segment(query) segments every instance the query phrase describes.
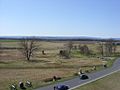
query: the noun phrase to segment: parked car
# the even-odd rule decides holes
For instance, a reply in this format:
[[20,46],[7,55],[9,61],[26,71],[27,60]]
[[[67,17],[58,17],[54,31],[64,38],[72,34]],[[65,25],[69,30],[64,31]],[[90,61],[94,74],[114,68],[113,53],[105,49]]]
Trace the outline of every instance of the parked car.
[[54,86],[54,90],[68,90],[69,88],[69,86],[67,85],[56,85],[58,86]]
[[80,77],[81,80],[89,79],[89,77],[85,74],[81,74]]

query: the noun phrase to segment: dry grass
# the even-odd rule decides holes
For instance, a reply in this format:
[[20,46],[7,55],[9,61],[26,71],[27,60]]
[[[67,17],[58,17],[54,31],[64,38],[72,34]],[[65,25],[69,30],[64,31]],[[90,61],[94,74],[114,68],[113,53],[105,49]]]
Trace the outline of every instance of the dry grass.
[[[31,61],[29,62],[24,59],[19,51],[14,49],[7,50],[5,49],[2,53],[0,60],[0,90],[8,90],[10,84],[14,83],[18,83],[20,81],[24,81],[29,80],[33,82],[34,86],[34,87],[46,84],[43,80],[44,79],[52,77],[55,75],[62,77],[66,77],[73,76],[77,71],[78,73],[79,68],[83,68],[81,69],[86,70],[93,68],[90,66],[98,65],[98,66],[103,64],[102,60],[97,59],[99,58],[91,57],[84,57],[84,56],[79,58],[77,57],[73,57],[69,59],[65,59],[61,58],[58,56],[59,50],[63,49],[66,42],[47,42],[43,41],[38,43],[38,46],[40,46],[40,49],[36,52],[35,56],[37,57],[33,57]],[[18,40],[17,42],[2,42],[2,46],[7,47],[19,47],[18,42],[19,44]],[[91,43],[86,45],[90,46],[89,47],[95,51],[96,51],[96,47],[95,43]],[[42,55],[41,50],[44,49],[46,54],[47,55]],[[74,42],[74,44],[78,45],[81,42]],[[87,67],[82,67],[82,66],[86,66]],[[87,43],[86,41],[84,44]]]
[[74,75],[72,74],[76,72],[75,69],[0,69],[0,90],[9,90],[9,85],[11,85],[13,83],[18,83],[20,81],[25,81],[29,80],[33,82],[34,86],[37,84],[37,85],[41,85],[45,84],[43,81],[44,79],[53,77],[54,75],[62,77],[68,77]]
[[[33,68],[41,68],[46,67],[50,68],[61,67],[65,68],[66,67],[74,67],[72,68],[76,67],[87,66],[98,65],[102,65],[103,63],[102,61],[97,58],[93,57],[95,58],[81,57],[82,58],[75,57],[70,58],[72,59],[64,59],[59,57],[58,54],[60,49],[64,47],[65,42],[43,42],[43,41],[38,43],[43,50],[44,47],[46,55],[42,55],[41,50],[38,50],[35,55],[36,56],[32,58],[31,62],[27,62],[23,57],[19,50],[15,49],[11,50],[12,49],[8,50],[3,50],[1,57],[0,63],[0,67],[3,68],[27,68],[25,67],[30,68],[30,67]],[[2,44],[6,46],[10,44],[10,46],[15,45],[15,46],[19,43],[17,42],[3,42]]]
[[[104,65],[102,64],[106,62],[103,62],[103,61],[96,58],[90,58],[92,59],[84,58],[80,58],[82,59],[78,58],[64,59],[57,57],[52,57],[48,55],[47,56],[43,56],[39,58],[35,59],[34,59],[29,62],[25,60],[19,60],[21,59],[15,60],[14,60],[11,58],[10,57],[7,61],[7,58],[3,60],[0,60],[0,67],[3,68],[71,68],[69,67],[73,68],[86,66],[90,67],[89,66],[99,65],[97,66]],[[15,58],[20,58],[18,57],[17,57]]]

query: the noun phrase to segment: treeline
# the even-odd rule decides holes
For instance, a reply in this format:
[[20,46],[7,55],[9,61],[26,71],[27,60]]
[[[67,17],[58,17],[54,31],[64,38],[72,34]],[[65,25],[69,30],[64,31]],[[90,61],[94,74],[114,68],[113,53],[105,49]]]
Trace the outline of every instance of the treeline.
[[9,50],[14,49],[23,49],[20,47],[5,47],[1,46],[0,49],[2,50],[7,49],[11,49]]
[[[9,41],[10,39],[10,41],[15,40],[24,40],[22,39],[26,38],[30,40],[32,40],[34,38],[37,40],[44,41],[100,41],[105,42],[109,40],[109,39],[93,38],[82,38],[78,37],[74,38],[70,37],[31,37],[33,36],[29,37],[16,37],[18,38],[14,37],[0,37],[0,40],[5,40]],[[119,42],[120,40],[116,39],[111,39],[115,41],[115,42]]]

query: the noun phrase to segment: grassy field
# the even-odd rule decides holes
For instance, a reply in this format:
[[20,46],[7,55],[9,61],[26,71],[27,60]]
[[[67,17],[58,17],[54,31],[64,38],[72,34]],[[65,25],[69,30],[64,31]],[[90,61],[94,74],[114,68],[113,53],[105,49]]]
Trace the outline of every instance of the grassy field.
[[[0,68],[58,68],[62,67],[67,68],[73,67],[72,68],[76,67],[75,68],[83,66],[90,66],[97,65],[101,65],[103,64],[102,60],[99,59],[95,57],[89,57],[91,58],[81,55],[78,51],[77,53],[73,53],[71,58],[69,59],[64,59],[59,57],[59,55],[58,55],[60,50],[64,48],[64,44],[66,43],[65,41],[59,42],[45,42],[41,41],[43,42],[38,42],[38,46],[40,46],[40,49],[36,52],[35,57],[34,56],[30,62],[28,62],[26,61],[19,50],[17,49],[5,49],[2,51],[0,63]],[[19,42],[3,42],[2,45],[4,47],[19,47]],[[41,50],[45,50],[46,55],[42,55]],[[74,43],[76,44],[80,43],[78,42]],[[91,46],[94,47],[95,49],[95,46]]]
[[[80,87],[76,89],[73,90],[120,90],[120,79],[119,75],[120,77],[120,72],[116,72],[118,73],[115,73],[102,79],[96,81],[86,85]],[[104,82],[104,83],[103,84],[103,82]]]
[[[97,66],[97,70],[103,69],[103,64],[107,63],[110,67],[116,57],[108,57],[107,60],[103,60],[96,57],[90,56],[85,56],[79,53],[79,51],[72,51],[71,58],[69,59],[60,58],[58,54],[59,52],[59,50],[64,49],[64,44],[68,42],[64,41],[48,42],[42,41],[42,42],[38,42],[38,46],[40,47],[33,58],[29,61],[29,62],[25,60],[21,53],[18,49],[6,49],[2,50],[1,56],[0,59],[0,90],[9,90],[9,85],[14,84],[12,83],[18,84],[19,81],[24,81],[24,82],[28,80],[32,81],[33,85],[33,89],[34,88],[48,84],[54,83],[56,82],[44,82],[45,79],[51,78],[55,75],[61,77],[63,81],[64,80],[73,77],[78,72],[80,68],[84,71],[88,70],[91,72],[93,68],[93,66]],[[13,48],[19,48],[19,41],[1,41],[2,47]],[[78,45],[80,43],[81,45],[85,44],[89,46],[89,47],[92,51],[97,52],[97,46],[95,43],[79,42],[74,42],[74,45]],[[46,55],[42,55],[41,51],[44,50],[45,50]]]
[[18,84],[19,81],[24,81],[24,82],[28,80],[32,81],[33,85],[33,87],[35,87],[46,84],[48,84],[51,82],[45,83],[44,81],[46,78],[50,78],[54,76],[55,75],[63,78],[68,77],[70,77],[74,72],[75,74],[75,70],[73,69],[17,69],[19,70],[13,69],[0,69],[0,90],[9,90],[9,85],[10,85],[14,83]]

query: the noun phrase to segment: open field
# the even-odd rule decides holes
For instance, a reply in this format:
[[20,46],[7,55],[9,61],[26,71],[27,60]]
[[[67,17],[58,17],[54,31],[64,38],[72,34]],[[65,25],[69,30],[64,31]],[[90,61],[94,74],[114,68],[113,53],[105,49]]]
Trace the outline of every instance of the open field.
[[24,82],[28,80],[32,81],[34,87],[39,86],[37,85],[49,84],[47,83],[46,83],[43,81],[44,79],[53,77],[55,75],[65,78],[65,77],[69,77],[70,76],[74,73],[75,73],[75,70],[73,69],[50,69],[52,70],[48,69],[0,69],[0,90],[9,90],[9,85],[13,84],[14,83],[18,84],[19,81],[24,81]]
[[[73,50],[71,54],[71,58],[70,59],[66,59],[59,57],[59,51],[62,49],[64,49],[64,44],[68,43],[66,42],[68,41],[60,41],[50,42],[44,41],[38,42],[38,44],[39,48],[35,54],[35,56],[29,61],[25,60],[25,58],[24,58],[19,50],[20,46],[18,41],[2,41],[1,43],[4,48],[2,51],[0,59],[0,90],[8,90],[10,84],[14,83],[18,84],[19,81],[24,81],[28,80],[32,81],[34,88],[40,86],[47,84],[54,83],[52,82],[45,83],[43,80],[48,78],[52,78],[54,75],[59,76],[63,78],[63,80],[66,78],[72,77],[81,69],[84,71],[88,70],[91,72],[93,68],[93,66],[96,66],[98,70],[103,68],[103,64],[107,64],[106,63],[110,66],[111,66],[113,62],[116,57],[107,57],[107,59],[103,60],[99,58],[96,57],[98,56],[86,56],[79,53],[79,51],[75,51]],[[96,53],[97,51],[97,45],[96,43],[84,42],[75,41],[73,45],[77,45],[82,44],[80,45],[86,44],[92,51]],[[41,51],[44,50],[45,50],[46,55],[42,55]],[[8,48],[10,49],[5,49]]]
[[116,72],[118,73],[115,73],[109,76],[105,77],[104,78],[91,83],[80,87],[76,89],[73,90],[120,90],[120,79],[119,75],[120,77],[120,72]]
[[[67,68],[74,67],[89,66],[98,65],[98,66],[103,64],[102,60],[99,59],[95,57],[90,57],[90,58],[82,55],[78,52],[76,53],[72,53],[72,57],[69,59],[64,59],[59,57],[59,55],[58,55],[60,50],[64,48],[64,44],[66,43],[65,41],[57,42],[47,42],[41,41],[43,42],[38,42],[38,46],[40,47],[38,51],[36,52],[35,57],[34,56],[30,62],[27,62],[18,49],[5,49],[2,51],[0,63],[0,67],[3,68],[48,68],[46,67],[50,68],[54,68],[57,67],[55,68],[65,67]],[[16,48],[20,47],[19,44],[18,40],[17,42],[2,42],[2,46],[5,47],[9,48],[11,47],[15,48],[16,46]],[[89,47],[94,48],[93,50],[96,50],[96,45],[94,45],[94,42],[92,46],[90,43]],[[45,50],[46,55],[42,55],[41,50]],[[75,42],[75,45],[79,43],[80,42]]]

